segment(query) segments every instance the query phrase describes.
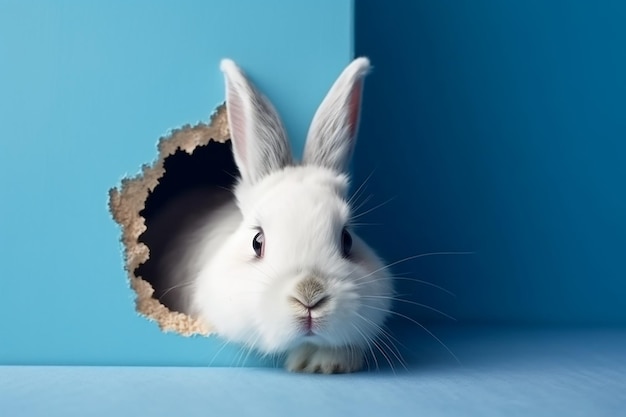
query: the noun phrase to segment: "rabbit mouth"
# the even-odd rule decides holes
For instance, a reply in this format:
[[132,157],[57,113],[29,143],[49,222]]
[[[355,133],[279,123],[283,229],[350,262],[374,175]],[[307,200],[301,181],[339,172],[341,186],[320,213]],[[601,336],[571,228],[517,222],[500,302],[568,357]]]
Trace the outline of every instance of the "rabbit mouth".
[[323,321],[318,317],[314,317],[310,314],[298,317],[298,324],[300,336],[309,339],[313,337],[321,337],[320,332]]
[[314,330],[318,327],[318,321],[310,315],[300,317],[298,318],[300,328],[302,333],[306,336],[312,336],[316,335]]

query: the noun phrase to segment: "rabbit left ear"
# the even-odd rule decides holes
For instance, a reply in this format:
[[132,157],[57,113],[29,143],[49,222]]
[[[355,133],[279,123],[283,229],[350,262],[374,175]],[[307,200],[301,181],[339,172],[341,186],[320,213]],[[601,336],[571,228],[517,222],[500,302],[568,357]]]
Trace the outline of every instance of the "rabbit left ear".
[[266,175],[292,164],[292,156],[286,133],[282,123],[274,107],[264,95],[259,92],[235,63],[229,59],[222,59],[220,67],[225,76],[226,86],[226,102],[228,121],[235,160],[244,182],[253,184]]
[[354,60],[347,66],[335,82],[317,110],[311,124],[308,134],[303,157],[303,163],[325,167],[341,172],[346,170],[354,149],[358,128],[361,105],[361,100],[364,78],[371,68],[369,59],[362,57]]

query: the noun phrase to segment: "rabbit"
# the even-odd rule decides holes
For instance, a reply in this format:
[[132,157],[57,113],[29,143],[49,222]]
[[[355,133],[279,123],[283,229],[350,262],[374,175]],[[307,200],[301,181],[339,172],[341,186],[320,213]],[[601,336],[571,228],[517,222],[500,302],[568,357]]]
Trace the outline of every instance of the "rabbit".
[[234,198],[225,201],[193,227],[193,232],[185,237],[184,250],[177,249],[169,260],[173,283],[180,286],[183,312],[210,324],[218,336],[268,355],[285,354],[285,366],[288,371],[318,373],[347,373],[362,370],[369,345],[378,337],[389,314],[393,289],[392,278],[382,260],[350,227],[352,211],[348,197],[349,185],[348,167],[357,136],[364,76],[370,71],[369,58],[361,57],[352,61],[339,76],[317,110],[310,126],[301,163],[294,160],[283,124],[272,104],[251,82],[233,60],[223,59],[220,65],[226,84],[226,107],[234,157],[240,175],[232,191]]

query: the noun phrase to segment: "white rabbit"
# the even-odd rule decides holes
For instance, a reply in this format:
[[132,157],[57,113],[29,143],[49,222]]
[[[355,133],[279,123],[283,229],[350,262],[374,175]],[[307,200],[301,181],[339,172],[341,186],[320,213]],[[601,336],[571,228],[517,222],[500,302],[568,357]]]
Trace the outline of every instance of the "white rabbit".
[[347,197],[349,181],[346,171],[356,139],[364,77],[371,67],[368,58],[357,58],[346,68],[331,88],[313,118],[301,163],[294,162],[283,125],[273,106],[251,83],[233,61],[225,59],[220,63],[226,82],[227,110],[234,156],[241,176],[233,191],[235,199],[227,200],[207,217],[167,259],[171,282],[181,290],[181,310],[212,325],[219,336],[267,354],[287,353],[286,368],[292,371],[331,373],[352,372],[362,368],[366,350],[379,333],[389,311],[392,292],[392,279],[382,261],[350,228],[351,208]]

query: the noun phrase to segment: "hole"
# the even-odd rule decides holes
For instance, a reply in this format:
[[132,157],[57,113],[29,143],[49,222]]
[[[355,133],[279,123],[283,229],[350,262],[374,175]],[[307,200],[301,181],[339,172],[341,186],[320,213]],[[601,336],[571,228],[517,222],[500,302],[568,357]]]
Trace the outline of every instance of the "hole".
[[[113,218],[120,227],[124,256],[124,264],[131,287],[136,293],[135,303],[137,311],[142,315],[157,322],[162,330],[177,332],[184,335],[210,334],[212,330],[200,322],[180,312],[181,308],[176,302],[175,292],[169,291],[159,274],[158,263],[166,248],[184,226],[197,220],[214,206],[218,198],[233,198],[228,191],[239,174],[233,159],[227,124],[225,106],[216,109],[209,124],[200,123],[194,126],[186,126],[176,130],[166,137],[159,139],[157,159],[150,165],[144,165],[140,174],[132,178],[124,178],[119,186],[109,191],[109,209]],[[188,210],[180,207],[194,207]]]
[[150,257],[134,271],[135,276],[140,276],[151,285],[154,291],[153,297],[172,311],[185,312],[184,305],[181,301],[181,286],[172,286],[163,274],[165,257],[170,253],[176,254],[177,247],[184,246],[185,235],[180,232],[191,230],[195,224],[200,224],[203,217],[216,207],[217,203],[234,198],[230,190],[239,174],[232,155],[231,142],[222,143],[212,142],[206,145],[196,147],[191,154],[180,150],[164,159],[164,175],[159,180],[159,184],[148,196],[143,210],[139,213],[145,220],[146,230],[137,239],[149,248]]
[[236,177],[239,175],[233,159],[230,142],[223,143],[211,142],[206,145],[196,147],[192,154],[180,150],[169,156],[164,161],[165,174],[159,180],[159,185],[150,193],[140,214],[145,220],[146,230],[139,238],[139,242],[146,244],[150,251],[150,258],[135,270],[135,275],[143,277],[154,289],[153,297],[171,310],[183,312],[179,297],[180,288],[172,288],[160,274],[162,270],[159,262],[176,242],[181,230],[188,230],[190,224],[195,223],[211,210],[220,199],[233,198],[231,193],[225,190],[231,189]]

